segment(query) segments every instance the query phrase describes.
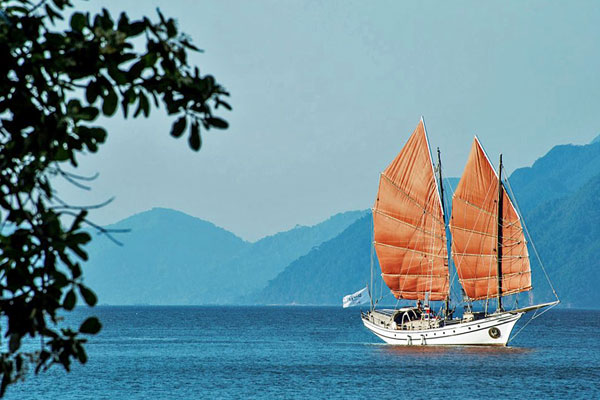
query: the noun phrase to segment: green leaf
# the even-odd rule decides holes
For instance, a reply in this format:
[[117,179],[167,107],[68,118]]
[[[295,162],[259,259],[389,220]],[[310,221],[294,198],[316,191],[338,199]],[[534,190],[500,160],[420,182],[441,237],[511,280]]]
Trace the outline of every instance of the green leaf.
[[77,12],[72,15],[70,23],[71,29],[78,32],[82,32],[82,31],[86,24],[86,19],[84,15],[84,14]]
[[79,286],[79,291],[80,293],[87,305],[92,306],[94,306],[97,302],[97,297],[94,292],[85,286],[81,284]]
[[133,64],[126,74],[127,79],[131,81],[135,80],[135,79],[139,78],[142,72],[146,66],[146,62],[144,59],[140,59],[140,60]]
[[190,132],[189,140],[189,144],[191,148],[195,151],[199,150],[201,146],[201,141],[199,129],[199,125],[197,121],[193,121]]
[[130,24],[129,29],[128,36],[130,37],[134,37],[144,32],[146,28],[146,24],[145,21],[138,21]]
[[83,322],[79,328],[79,332],[81,333],[88,334],[96,334],[100,331],[102,326],[100,322],[97,317],[89,317]]
[[216,117],[210,117],[206,119],[207,123],[211,126],[220,129],[227,129],[229,125],[226,121],[220,118]]
[[75,345],[77,356],[77,357],[81,364],[85,364],[87,361],[88,360],[87,355],[85,350],[80,342],[77,342]]
[[184,39],[181,40],[181,44],[185,47],[197,52],[201,52],[203,51],[196,46],[192,44],[189,40],[184,38]]
[[56,154],[54,158],[57,161],[64,161],[70,158],[70,151],[66,150],[62,147],[61,147],[57,149]]
[[141,113],[143,112],[145,117],[148,117],[150,111],[149,106],[149,102],[147,97],[141,90],[139,93],[138,102],[138,106],[136,112],[134,113],[134,117],[136,117]]
[[182,115],[177,121],[173,123],[171,131],[171,135],[174,137],[179,138],[183,133],[186,127],[187,123],[186,117]]
[[222,106],[231,111],[232,109],[231,105],[230,105],[226,102],[218,98],[216,100],[216,107],[214,108],[219,108],[217,107]]
[[63,20],[64,19],[62,15],[54,10],[53,8],[46,4],[44,7],[49,18],[52,24],[54,24],[54,20],[55,18],[61,20]]
[[144,116],[145,118],[149,117],[150,113],[150,104],[148,99],[146,95],[143,95],[142,99],[141,99],[142,101],[141,105],[143,110]]
[[100,93],[100,89],[99,85],[96,81],[91,81],[86,89],[86,100],[87,100],[89,104],[91,104],[95,102]]
[[78,117],[83,120],[86,121],[92,121],[96,119],[99,114],[99,110],[95,107],[84,107],[79,110]]
[[72,289],[67,292],[67,293],[63,301],[63,308],[68,311],[70,311],[74,309],[76,302],[76,296],[75,291]]
[[14,333],[10,335],[9,344],[9,350],[12,354],[13,353],[19,349],[21,342],[21,338],[19,334]]
[[117,108],[118,97],[113,89],[109,87],[108,89],[109,93],[104,98],[104,100],[102,108],[103,114],[107,116],[112,116],[115,112]]
[[172,38],[176,36],[177,34],[177,29],[175,23],[176,22],[172,19],[169,19],[166,24],[167,32],[167,36],[170,38]]

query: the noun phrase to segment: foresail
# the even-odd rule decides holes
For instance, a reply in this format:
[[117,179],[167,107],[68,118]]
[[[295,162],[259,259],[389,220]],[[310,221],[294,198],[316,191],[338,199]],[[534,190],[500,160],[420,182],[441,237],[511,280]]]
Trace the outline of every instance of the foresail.
[[[474,300],[492,298],[498,295],[497,251],[498,225],[497,213],[498,207],[498,177],[477,138],[475,138],[467,164],[453,197],[450,228],[452,236],[452,256],[458,272],[459,279],[468,297]],[[502,295],[517,293],[531,289],[531,272],[527,247],[520,219],[507,193],[503,190],[502,242]]]
[[443,213],[424,125],[422,119],[406,144],[398,155],[381,175],[378,194],[373,211],[374,235],[374,244],[382,271],[382,277],[396,298],[442,300],[448,296],[449,290],[448,261],[445,228]]

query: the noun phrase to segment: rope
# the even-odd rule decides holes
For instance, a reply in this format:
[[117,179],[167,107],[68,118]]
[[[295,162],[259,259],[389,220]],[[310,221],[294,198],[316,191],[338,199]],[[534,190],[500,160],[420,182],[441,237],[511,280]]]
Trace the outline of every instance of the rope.
[[538,314],[539,309],[535,310],[535,311],[529,321],[526,322],[515,334],[511,336],[507,342],[507,344],[511,342],[519,334],[520,334],[523,329],[530,323],[535,319],[539,317],[551,309],[557,306],[558,304],[559,303],[552,305],[547,308]]
[[[450,269],[450,261],[455,266],[453,273],[452,278],[449,283],[450,287],[450,292],[457,287],[454,284],[458,273],[458,269],[457,269],[452,256],[452,249],[450,249],[448,260],[448,266]],[[446,180],[452,194],[450,197],[446,196],[445,200],[447,204],[447,209],[452,210],[452,205],[451,200],[454,196],[454,190],[448,178],[446,176]],[[454,291],[453,296],[455,298],[461,299],[457,302],[458,305],[463,304],[462,293]],[[450,229],[448,229],[450,237],[452,236]],[[449,222],[448,225],[449,228]],[[452,241],[449,242],[452,243]]]
[[371,223],[372,221],[371,232],[371,241],[370,262],[370,279],[371,289],[370,287],[371,294],[370,292],[371,300],[371,310],[374,310],[374,305],[375,305],[373,301],[374,293],[373,281],[374,271],[374,228],[373,215],[372,213]]
[[429,215],[434,219],[443,224],[444,222],[439,220],[437,216],[427,210],[426,205],[421,205],[418,201],[414,199],[400,187],[388,177],[384,174],[382,172],[381,176],[385,178],[388,182],[402,194],[411,201],[415,204],[421,209],[422,209],[424,213]]

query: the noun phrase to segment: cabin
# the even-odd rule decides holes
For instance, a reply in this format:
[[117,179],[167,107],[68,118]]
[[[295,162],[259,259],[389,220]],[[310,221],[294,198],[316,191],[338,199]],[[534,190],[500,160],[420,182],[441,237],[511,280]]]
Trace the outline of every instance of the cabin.
[[374,310],[370,315],[370,321],[377,325],[388,329],[405,330],[420,330],[436,328],[440,327],[440,319],[435,317],[433,313],[428,313],[424,310],[418,307],[404,307],[396,310],[388,309]]

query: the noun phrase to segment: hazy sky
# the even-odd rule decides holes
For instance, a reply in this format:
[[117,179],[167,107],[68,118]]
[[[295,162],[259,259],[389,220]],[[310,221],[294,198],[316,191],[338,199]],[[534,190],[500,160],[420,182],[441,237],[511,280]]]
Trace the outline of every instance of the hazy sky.
[[173,208],[213,222],[250,241],[301,224],[314,224],[338,212],[372,207],[380,172],[392,161],[423,114],[432,147],[441,147],[446,176],[460,176],[474,135],[478,135],[494,163],[502,151],[508,172],[530,164],[556,144],[590,142],[600,131],[600,1],[409,2],[391,1],[116,1],[100,1],[113,12],[125,10],[132,16],[152,15],[157,6],[167,15],[177,18],[179,25],[205,52],[192,58],[204,73],[213,74],[231,93],[232,112],[222,114],[231,124],[230,130],[203,132],[203,148],[198,154],[190,150],[185,139],[175,140],[169,136],[170,121],[161,110],[147,119],[106,121],[110,137],[97,155],[83,157],[78,173],[101,173],[89,193],[59,183],[61,197],[75,204],[90,204],[116,195],[114,203],[91,214],[94,220],[104,225],[156,206]]

